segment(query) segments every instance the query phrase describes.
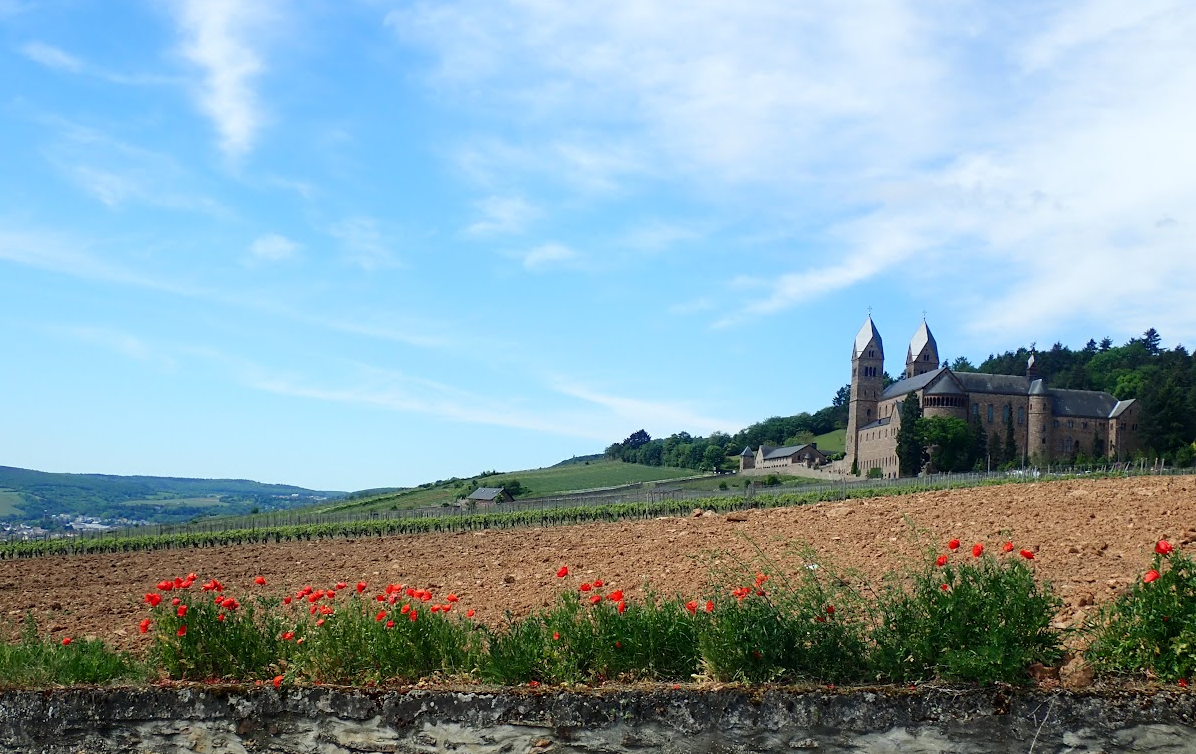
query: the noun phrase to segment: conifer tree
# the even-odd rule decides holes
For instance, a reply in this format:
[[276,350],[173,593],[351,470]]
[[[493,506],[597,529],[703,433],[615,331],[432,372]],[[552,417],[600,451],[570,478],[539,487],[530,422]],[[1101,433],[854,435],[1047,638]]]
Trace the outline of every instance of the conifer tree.
[[897,433],[896,446],[901,476],[910,477],[919,475],[923,467],[925,455],[925,442],[921,432],[920,421],[922,417],[922,410],[917,395],[911,392],[901,403],[900,417],[901,425]]

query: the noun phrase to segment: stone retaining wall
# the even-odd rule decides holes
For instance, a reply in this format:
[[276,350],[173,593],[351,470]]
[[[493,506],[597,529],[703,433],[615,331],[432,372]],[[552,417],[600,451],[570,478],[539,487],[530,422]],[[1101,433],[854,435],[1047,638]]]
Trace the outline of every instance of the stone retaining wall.
[[445,691],[369,692],[321,688],[275,689],[197,687],[0,692],[0,752],[76,752],[237,753],[244,752],[576,752],[613,754],[647,752],[884,752],[911,754],[1025,752],[1029,754],[1132,751],[1173,754],[1196,752],[1196,693],[1096,693],[925,689],[915,692],[801,692],[781,690],[675,691],[671,689],[580,691]]

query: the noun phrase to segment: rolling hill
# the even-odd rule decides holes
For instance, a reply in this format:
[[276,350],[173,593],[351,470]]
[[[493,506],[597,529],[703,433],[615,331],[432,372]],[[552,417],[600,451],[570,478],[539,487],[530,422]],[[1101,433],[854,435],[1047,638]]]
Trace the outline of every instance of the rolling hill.
[[286,509],[343,496],[343,492],[317,491],[289,485],[267,484],[246,480],[210,479],[54,473],[0,466],[0,520],[12,522],[38,522],[44,525],[58,517],[88,516],[100,519],[176,523],[207,515],[235,515],[252,511]]

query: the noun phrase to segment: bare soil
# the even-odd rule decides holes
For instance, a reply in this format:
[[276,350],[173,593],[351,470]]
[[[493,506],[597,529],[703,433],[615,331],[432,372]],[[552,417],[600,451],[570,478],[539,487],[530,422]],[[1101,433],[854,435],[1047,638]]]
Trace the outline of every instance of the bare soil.
[[[136,624],[148,612],[141,599],[159,580],[194,572],[202,579],[217,577],[237,596],[264,588],[252,585],[255,575],[267,578],[266,591],[291,594],[309,583],[321,589],[338,581],[403,584],[461,596],[460,609],[475,607],[479,620],[498,624],[506,611],[519,616],[550,602],[560,588],[598,577],[636,599],[647,590],[698,597],[711,580],[710,569],[748,562],[753,573],[764,556],[782,570],[796,570],[811,561],[879,585],[884,574],[921,563],[928,548],[942,549],[953,536],[963,541],[960,558],[978,541],[995,553],[1006,540],[1036,553],[1033,563],[1043,579],[1054,583],[1066,604],[1058,620],[1074,625],[1133,581],[1148,567],[1156,540],[1166,538],[1189,552],[1196,552],[1196,477],[1177,477],[1015,484],[748,512],[744,522],[713,515],[606,524],[437,535],[424,535],[0,561],[0,619],[14,626],[29,612],[54,636],[98,637],[129,650],[145,646]],[[558,579],[555,573],[562,564],[570,567],[570,578]]]

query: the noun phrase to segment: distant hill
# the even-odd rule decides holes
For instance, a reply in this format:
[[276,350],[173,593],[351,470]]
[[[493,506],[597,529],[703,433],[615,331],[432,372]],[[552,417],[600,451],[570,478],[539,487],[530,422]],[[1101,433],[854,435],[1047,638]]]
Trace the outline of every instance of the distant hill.
[[311,490],[291,485],[265,484],[249,480],[209,479],[52,473],[0,466],[0,521],[61,525],[63,517],[83,516],[111,521],[120,520],[172,523],[187,521],[199,516],[244,514],[256,508],[261,511],[293,508],[343,496],[344,492]]

